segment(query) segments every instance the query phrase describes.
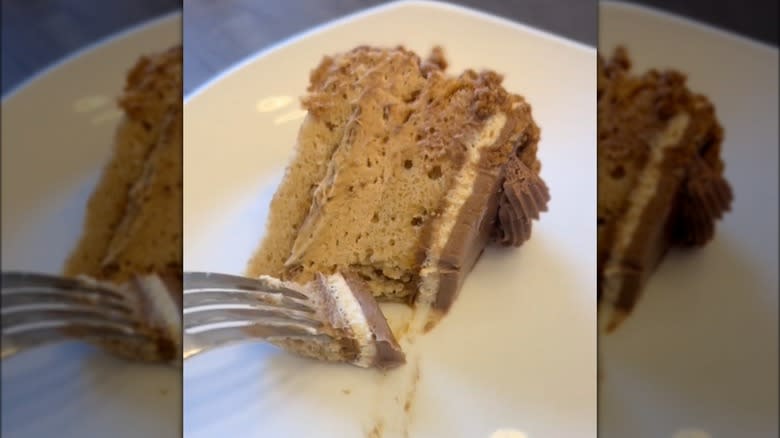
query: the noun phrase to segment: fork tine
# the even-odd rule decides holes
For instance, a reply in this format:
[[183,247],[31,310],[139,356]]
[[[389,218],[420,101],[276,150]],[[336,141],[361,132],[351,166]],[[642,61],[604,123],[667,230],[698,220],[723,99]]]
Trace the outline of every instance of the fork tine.
[[[4,316],[2,331],[3,336],[37,330],[49,327],[60,327],[63,332],[69,335],[81,335],[100,334],[104,331],[108,333],[113,332],[119,332],[127,334],[131,334],[136,332],[137,328],[132,321],[118,321],[109,319],[102,315],[89,315],[91,314],[78,315],[73,312],[50,319],[38,319],[28,318],[25,314]],[[5,322],[10,319],[10,323]]]
[[308,342],[333,342],[333,339],[326,335],[318,334],[309,330],[302,330],[301,328],[270,326],[239,321],[230,326],[221,326],[198,332],[196,337],[185,333],[183,339],[183,358],[187,359],[195,356],[203,352],[207,352],[216,348],[239,343],[256,342],[261,338],[266,340],[283,339],[291,340],[296,339]]
[[273,307],[261,306],[252,306],[250,307],[227,307],[194,309],[185,313],[185,329],[196,329],[201,326],[234,321],[250,321],[257,324],[280,326],[285,325],[297,325],[302,327],[319,328],[323,325],[318,321],[301,312],[295,312]]
[[259,278],[251,278],[227,274],[202,272],[184,272],[184,287],[185,291],[226,290],[233,290],[252,291],[283,296],[292,299],[293,301],[305,303],[309,298],[302,293],[291,289],[272,284]]
[[[66,340],[109,341],[116,340],[122,342],[148,342],[148,337],[138,333],[107,328],[100,326],[91,327],[86,325],[68,324],[52,324],[48,324],[13,333],[3,333],[2,352],[1,358],[4,359],[22,351],[38,346]],[[77,339],[70,335],[70,331],[78,331],[80,335]]]
[[203,287],[207,287],[219,284],[228,288],[263,291],[267,291],[270,288],[293,298],[306,299],[306,295],[292,289],[275,287],[271,286],[268,282],[261,279],[228,274],[207,272],[184,272],[184,279],[185,289],[195,289]]
[[69,305],[83,308],[87,306],[110,313],[122,312],[129,313],[130,311],[125,298],[122,294],[104,285],[77,278],[70,278],[60,277],[44,274],[21,272],[3,272],[2,277],[2,314],[19,310],[18,306],[41,306],[46,305],[60,307]]
[[1,299],[3,312],[18,307],[34,305],[67,306],[87,306],[90,308],[101,309],[107,312],[129,313],[130,309],[123,299],[118,299],[111,296],[105,296],[95,295],[91,292],[84,292],[76,289],[68,290],[56,290],[52,289],[48,290],[13,288],[15,289],[3,289],[3,294]]
[[315,310],[306,303],[294,298],[292,298],[273,292],[227,289],[212,287],[194,290],[192,289],[185,289],[183,304],[184,309],[188,309],[201,306],[230,304],[241,305],[263,305],[291,310],[300,312],[313,313]]
[[2,332],[4,333],[15,330],[19,327],[43,321],[54,321],[69,322],[84,321],[103,322],[109,325],[119,327],[125,327],[130,331],[134,326],[133,320],[128,318],[126,313],[108,312],[88,306],[63,306],[59,308],[53,308],[49,305],[39,306],[29,305],[31,306],[18,306],[12,309],[3,309],[2,320]]
[[324,323],[320,321],[314,304],[306,294],[288,287],[283,283],[263,278],[256,279],[224,274],[197,272],[185,272],[183,301],[184,317],[183,358],[187,359],[200,353],[225,345],[257,341],[294,340],[331,343],[337,341],[324,331]]
[[86,334],[96,331],[117,331],[130,334],[134,329],[133,322],[127,318],[132,313],[125,301],[124,296],[106,286],[76,278],[69,278],[37,273],[21,272],[3,272],[2,277],[2,306],[0,310],[3,336],[54,327],[60,327],[64,330],[82,331]]
[[184,308],[214,304],[223,304],[228,303],[237,304],[264,303],[268,305],[309,312],[314,312],[307,296],[302,293],[276,283],[272,283],[262,278],[256,279],[225,274],[198,272],[186,272],[184,276]]
[[89,342],[114,355],[134,359],[168,361],[171,354],[180,360],[182,354],[175,351],[180,348],[180,335],[170,335],[168,326],[162,328],[161,315],[146,315],[147,312],[157,312],[160,303],[145,295],[148,291],[144,288],[145,277],[117,285],[98,281],[87,277],[66,278],[43,274],[23,272],[3,272],[0,278],[2,285],[2,358],[7,357],[28,349],[69,340]]
[[0,280],[3,295],[10,294],[30,293],[36,291],[52,291],[75,290],[81,291],[87,293],[93,293],[93,295],[105,298],[113,298],[120,301],[124,299],[120,293],[104,285],[93,282],[89,282],[79,278],[60,277],[52,275],[26,272],[3,272]]

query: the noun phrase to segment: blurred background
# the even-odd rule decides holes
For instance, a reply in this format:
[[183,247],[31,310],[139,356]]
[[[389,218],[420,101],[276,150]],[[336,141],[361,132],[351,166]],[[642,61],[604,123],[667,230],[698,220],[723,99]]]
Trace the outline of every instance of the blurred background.
[[[382,4],[386,0],[288,0],[281,2],[261,0],[184,0],[185,82],[185,94],[234,63],[265,47],[314,26],[361,9]],[[179,8],[180,0],[128,0],[107,2],[96,0],[54,0],[50,1],[2,0],[2,90],[3,94],[37,71],[73,52],[118,31]],[[505,17],[590,45],[596,45],[597,33],[594,24],[598,17],[590,0],[459,0],[451,2]],[[778,2],[774,0],[755,0],[748,6],[740,0],[719,1],[693,0],[682,2],[671,0],[642,0],[631,2],[659,8],[690,17],[773,45],[777,45],[777,22]]]
[[[699,249],[670,249],[645,286],[632,313],[614,332],[599,337],[600,372],[598,410],[599,437],[657,438],[778,437],[778,430],[778,161],[778,92],[777,1],[697,1],[645,0],[641,2],[601,3],[599,21],[599,52],[608,56],[617,45],[627,47],[634,74],[672,69],[685,75],[688,89],[704,96],[714,106],[714,115],[725,132],[720,153],[734,198],[730,211],[724,215],[711,242]],[[612,98],[602,97],[598,123],[603,121]],[[631,127],[631,114],[611,114],[625,127]],[[636,3],[664,13],[650,13]]]
[[[289,0],[278,2],[250,0],[226,0],[218,2],[207,0],[184,0],[184,22],[185,70],[184,91],[185,95],[222,70],[263,48],[317,25],[362,9],[387,3],[383,0]],[[598,36],[596,26],[597,12],[593,0],[460,0],[449,2],[509,18],[595,47]]]
[[[185,95],[220,71],[265,47],[322,23],[368,7],[387,3],[383,0],[289,0],[278,2],[251,0],[184,0]],[[451,3],[473,8],[504,17],[593,46],[597,44],[598,34],[594,23],[599,18],[591,0],[456,0]],[[777,43],[777,0],[757,0],[748,7],[740,0],[713,1],[697,0],[682,2],[671,0],[644,0],[633,2],[668,10],[766,42]]]
[[[87,200],[112,152],[117,124],[124,115],[115,103],[124,86],[126,74],[142,55],[158,52],[180,42],[180,0],[2,0],[2,36],[2,174],[1,242],[3,271],[61,272],[65,259],[81,233]],[[173,367],[130,362],[104,353],[94,345],[70,341],[27,349],[0,361],[1,414],[0,435],[5,438],[72,437],[112,437],[181,437],[181,371]],[[13,343],[6,335],[19,325],[19,316],[7,318],[14,310],[3,280],[3,354],[26,342]],[[64,310],[51,304],[52,311],[32,314],[48,316],[46,322],[35,321],[33,326],[50,328],[64,325],[56,319]],[[99,44],[120,33],[157,18],[168,18],[107,44]],[[42,340],[50,336],[51,331],[15,330]],[[63,335],[78,334],[80,330],[62,331]],[[47,339],[62,339],[58,334]]]
[[639,4],[664,10],[668,12],[689,17],[702,22],[750,37],[768,44],[777,45],[778,32],[777,28],[778,0],[754,0],[750,2],[746,2],[735,0],[722,0],[718,1],[708,0],[629,0],[626,2]]
[[158,16],[180,9],[181,0],[55,0],[41,1],[19,0],[2,0],[2,91],[3,95],[29,77],[64,57],[101,39]]

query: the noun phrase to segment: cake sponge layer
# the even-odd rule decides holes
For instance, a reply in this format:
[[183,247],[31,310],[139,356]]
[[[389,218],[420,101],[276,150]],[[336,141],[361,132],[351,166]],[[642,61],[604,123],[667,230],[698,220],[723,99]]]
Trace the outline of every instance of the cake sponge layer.
[[81,239],[65,263],[64,270],[65,275],[84,275],[99,279],[120,283],[129,280],[132,276],[150,273],[167,273],[181,275],[182,259],[182,104],[181,83],[182,47],[175,47],[162,53],[141,58],[130,72],[120,104],[125,114],[117,130],[112,156],[88,202]]

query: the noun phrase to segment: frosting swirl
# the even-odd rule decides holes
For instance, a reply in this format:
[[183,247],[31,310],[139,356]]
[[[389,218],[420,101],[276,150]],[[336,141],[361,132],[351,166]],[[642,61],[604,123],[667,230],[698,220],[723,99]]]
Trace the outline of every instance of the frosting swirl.
[[519,246],[530,237],[532,225],[531,221],[539,218],[540,212],[547,211],[547,204],[550,199],[549,191],[544,181],[518,158],[513,158],[506,164],[506,175],[502,187],[502,193],[500,197],[498,211],[498,230],[495,240],[502,245],[511,246]]
[[723,176],[710,167],[703,158],[699,157],[691,163],[687,180],[682,189],[679,214],[675,231],[675,243],[684,246],[700,246],[709,241],[714,235],[715,221],[721,218],[724,212],[729,211],[733,195],[731,188]]

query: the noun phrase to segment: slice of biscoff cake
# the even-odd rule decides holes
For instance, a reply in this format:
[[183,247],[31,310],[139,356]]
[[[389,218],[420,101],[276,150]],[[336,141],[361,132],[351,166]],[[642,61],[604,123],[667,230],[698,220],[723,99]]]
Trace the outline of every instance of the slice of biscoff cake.
[[468,70],[455,77],[445,74],[446,62],[439,48],[425,61],[409,50],[361,47],[324,59],[312,73],[309,92],[303,101],[308,114],[300,130],[295,154],[273,199],[263,243],[249,264],[248,272],[252,277],[264,274],[304,283],[312,280],[318,273],[350,272],[364,280],[375,297],[390,300],[423,300],[444,313],[451,305],[464,278],[491,237],[505,244],[519,244],[527,238],[531,220],[545,209],[549,194],[538,174],[541,166],[535,155],[540,131],[532,119],[530,107],[521,96],[508,93],[501,85],[502,78],[494,72]]

